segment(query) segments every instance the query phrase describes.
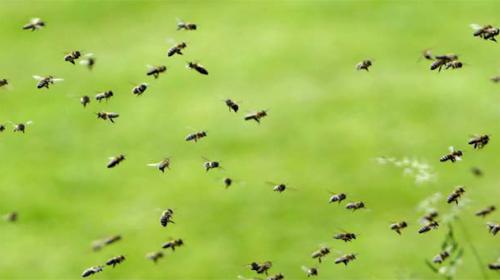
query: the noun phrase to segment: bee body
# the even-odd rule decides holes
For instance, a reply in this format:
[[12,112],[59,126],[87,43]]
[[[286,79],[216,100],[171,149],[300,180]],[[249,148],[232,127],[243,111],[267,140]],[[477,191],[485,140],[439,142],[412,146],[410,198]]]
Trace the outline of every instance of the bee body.
[[64,61],[70,62],[70,63],[74,65],[76,60],[80,58],[81,56],[81,52],[77,50],[69,53],[64,56]]
[[318,250],[313,252],[311,256],[314,260],[315,259],[317,258],[320,264],[322,262],[322,258],[329,254],[330,253],[330,249],[327,247],[322,247]]
[[330,197],[329,202],[330,203],[338,202],[340,205],[341,201],[342,201],[346,199],[346,194],[342,193],[337,193],[339,194],[334,194]]
[[157,263],[158,260],[164,256],[162,252],[160,251],[156,252],[152,252],[147,254],[146,257],[147,258],[151,260],[155,263]]
[[36,86],[38,90],[44,88],[49,89],[49,86],[55,83],[55,82],[59,82],[63,80],[64,79],[58,78],[56,78],[50,75],[45,77],[34,75],[33,78],[38,81]]
[[18,213],[16,212],[11,212],[7,214],[4,217],[5,221],[10,222],[16,222],[18,219]]
[[106,265],[114,267],[118,264],[122,263],[125,259],[126,258],[122,255],[119,256],[115,257],[114,257],[110,259],[106,262]]
[[460,150],[454,150],[450,152],[451,153],[445,155],[440,158],[440,162],[444,162],[449,161],[453,163],[457,161],[457,160],[461,160],[462,155],[463,157],[463,152]]
[[81,276],[84,277],[82,278],[88,277],[92,275],[102,271],[103,269],[103,267],[101,266],[96,266],[87,269],[83,272]]
[[265,280],[283,280],[285,278],[283,274],[281,273],[279,273],[277,274],[269,277]]
[[207,136],[207,133],[204,131],[200,131],[198,132],[192,133],[186,136],[185,140],[188,141],[192,141],[197,142],[198,140]]
[[447,203],[450,203],[455,202],[458,206],[458,200],[465,192],[464,188],[459,186],[449,195],[447,199]]
[[477,136],[469,140],[468,144],[472,145],[474,149],[481,149],[486,145],[488,144],[490,139],[489,136],[490,135],[480,135],[482,136]]
[[157,163],[154,163],[148,164],[148,166],[155,167],[159,169],[160,171],[164,173],[165,171],[165,169],[169,169],[170,167],[170,159],[168,158],[166,158],[161,161]]
[[165,243],[162,246],[163,249],[167,249],[169,248],[173,250],[171,251],[175,251],[175,248],[184,245],[184,243],[182,239],[175,239],[177,240],[172,240]]
[[419,234],[425,233],[433,229],[437,229],[439,225],[437,221],[432,221],[420,228],[418,231]]
[[487,224],[488,229],[491,234],[496,235],[500,230],[500,225],[499,223],[495,223],[489,222]]
[[443,251],[441,252],[432,259],[433,263],[441,264],[443,262],[447,259],[450,255],[448,251]]
[[401,221],[401,222],[391,224],[390,227],[390,229],[395,231],[397,234],[401,235],[402,228],[403,229],[407,227],[407,223],[405,221]]
[[2,87],[8,85],[8,80],[6,79],[0,79],[0,87]]
[[188,62],[187,67],[190,69],[196,70],[199,73],[203,75],[208,75],[208,72],[205,67],[198,63],[194,62]]
[[180,21],[177,24],[177,30],[197,30],[197,25],[193,23],[189,23]]
[[363,202],[359,201],[360,202],[353,202],[349,203],[346,205],[346,209],[348,209],[354,211],[356,210],[365,208],[365,204]]
[[225,177],[223,181],[226,189],[227,188],[228,188],[232,185],[233,181],[231,178],[227,177],[226,178]]
[[258,123],[260,124],[260,119],[261,119],[267,116],[267,111],[265,110],[261,110],[263,111],[260,111],[246,115],[244,118],[244,120],[248,121],[249,120],[254,120]]
[[212,169],[216,168],[220,168],[220,163],[217,161],[207,161],[203,163],[204,167],[207,172]]
[[112,97],[114,96],[113,91],[109,90],[101,93],[98,93],[95,97],[96,101],[101,102],[103,100],[108,100]]
[[500,270],[500,262],[496,262],[498,263],[492,263],[488,265],[488,268],[491,270]]
[[133,88],[132,91],[133,94],[138,96],[143,94],[146,90],[148,86],[148,84],[144,83],[141,84]]
[[172,209],[166,209],[162,214],[160,218],[160,224],[164,227],[165,227],[169,224],[167,223],[174,223],[173,219],[172,221],[173,213],[174,213]]
[[318,275],[318,269],[314,267],[308,268],[310,267],[303,266],[302,268],[305,273],[306,271],[307,277],[316,276]]
[[84,106],[82,107],[86,107],[90,102],[91,101],[90,97],[85,95],[86,96],[82,96],[80,99],[80,103]]
[[107,168],[112,168],[116,166],[120,163],[125,160],[125,156],[122,154],[119,155],[111,158],[107,165]]
[[492,205],[488,207],[475,213],[475,215],[483,218],[491,213],[496,210],[496,207]]
[[359,71],[360,70],[366,70],[367,72],[369,71],[369,67],[373,66],[372,65],[372,61],[370,60],[364,60],[356,65],[356,69]]
[[281,183],[282,184],[279,184],[273,187],[273,191],[281,193],[285,191],[287,188],[287,186],[286,185]]
[[490,40],[496,42],[496,38],[494,38],[500,34],[500,29],[492,26],[493,25],[488,25],[480,26],[475,24],[471,24],[471,25],[475,30],[473,34],[474,37],[478,37],[483,39],[486,40]]
[[239,109],[239,105],[232,100],[231,99],[227,99],[226,98],[225,103],[229,109],[231,112],[231,110],[236,113],[237,113]]
[[5,126],[6,125],[0,124],[0,132],[2,132],[6,129]]
[[187,46],[188,45],[184,42],[180,42],[182,43],[177,44],[169,49],[167,53],[168,57],[170,57],[176,54],[181,55],[183,55],[182,50],[186,48]]
[[356,239],[356,235],[354,233],[350,233],[344,232],[346,233],[339,233],[333,236],[334,239],[343,240],[345,242],[349,242],[355,239]]
[[46,26],[45,22],[38,18],[32,18],[29,23],[23,26],[24,31],[25,30],[29,30],[34,31],[40,29],[45,26]]
[[356,259],[356,258],[355,254],[346,254],[348,255],[344,255],[336,259],[335,260],[335,264],[343,263],[346,267],[348,263],[351,262]]
[[148,76],[152,76],[156,79],[158,78],[161,73],[163,73],[167,71],[167,67],[163,65],[159,65],[161,66],[155,66],[150,68],[146,74]]
[[263,273],[267,275],[269,270],[272,266],[272,262],[268,261],[264,262],[265,263],[260,264],[256,262],[253,262],[249,265],[251,270],[255,271],[258,274],[263,274]]
[[104,120],[108,120],[113,123],[114,123],[114,119],[118,118],[119,116],[119,114],[114,112],[98,112],[97,114],[97,118]]

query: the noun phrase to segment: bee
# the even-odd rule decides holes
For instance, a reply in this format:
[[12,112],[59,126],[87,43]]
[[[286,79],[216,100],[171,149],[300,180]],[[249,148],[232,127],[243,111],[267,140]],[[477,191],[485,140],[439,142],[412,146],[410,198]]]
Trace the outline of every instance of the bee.
[[146,90],[148,86],[148,84],[146,83],[142,83],[132,89],[132,93],[138,96],[142,95]]
[[226,189],[230,187],[232,185],[233,181],[231,178],[227,177],[223,179],[224,184]]
[[69,53],[64,56],[64,61],[70,62],[70,63],[74,65],[75,64],[75,60],[79,59],[81,56],[81,52],[77,50]]
[[441,252],[433,258],[432,262],[435,263],[440,264],[446,260],[450,255],[448,251],[447,252],[446,250]]
[[25,130],[28,125],[32,124],[32,121],[27,121],[26,123],[22,123],[14,124],[13,132],[20,132],[25,133]]
[[4,78],[2,79],[0,79],[0,87],[2,87],[8,85],[8,80]]
[[369,71],[369,67],[373,66],[372,65],[372,61],[370,60],[364,60],[362,61],[356,65],[356,69],[359,71],[360,70],[366,70],[367,72]]
[[489,269],[492,270],[500,270],[500,263],[498,262],[496,263],[490,263],[488,266]]
[[458,69],[463,67],[463,63],[459,61],[452,61],[445,64],[445,69]]
[[39,18],[32,18],[29,23],[25,24],[23,27],[24,30],[29,30],[34,31],[46,26],[46,23]]
[[248,121],[249,120],[255,120],[256,122],[260,124],[260,119],[267,116],[267,112],[266,110],[262,110],[260,111],[248,114],[244,117],[244,120]]
[[365,204],[363,202],[359,201],[360,202],[351,202],[346,205],[346,209],[351,209],[353,211],[360,209],[361,209],[365,208]]
[[182,42],[180,43],[175,45],[169,49],[167,53],[168,57],[170,57],[176,54],[181,55],[183,55],[182,50],[186,48],[187,46],[188,45],[184,42]]
[[480,168],[476,167],[472,167],[471,170],[471,171],[476,177],[480,177],[483,176],[483,172]]
[[192,133],[186,136],[185,139],[187,141],[192,141],[196,142],[200,139],[207,136],[207,135],[206,131],[200,131],[198,132]]
[[435,219],[439,216],[439,213],[438,212],[434,210],[434,211],[429,212],[428,214],[423,217],[423,220],[428,222],[432,222],[436,220]]
[[114,119],[119,117],[119,114],[114,112],[98,112],[97,114],[97,118],[105,120],[108,120],[108,118],[110,122],[114,123]]
[[263,273],[267,275],[269,270],[272,266],[272,262],[271,261],[267,261],[261,264],[254,262],[250,263],[250,269],[254,271],[258,274],[263,274]]
[[2,132],[6,129],[5,126],[6,125],[0,124],[0,132]]
[[83,95],[80,99],[80,102],[83,106],[84,108],[89,104],[91,100],[89,96],[84,95],[84,97]]
[[496,235],[500,230],[500,224],[491,222],[488,222],[487,225],[489,232],[493,234],[494,235]]
[[496,83],[500,82],[500,76],[495,76],[489,79],[491,80],[491,81],[495,83]]
[[204,161],[203,165],[207,173],[210,169],[218,168],[221,168],[220,163],[217,161],[211,161],[205,158],[204,157],[205,163]]
[[160,218],[160,224],[164,227],[165,227],[169,224],[167,223],[174,223],[174,221],[172,219],[174,213],[172,209],[166,209],[162,214]]
[[318,275],[318,269],[314,267],[308,268],[310,267],[302,266],[302,270],[307,274],[307,277],[316,276]]
[[85,270],[84,271],[81,276],[84,278],[92,275],[102,271],[103,269],[103,267],[101,266],[93,266],[95,267],[91,267]]
[[119,256],[115,257],[114,257],[110,259],[106,262],[106,265],[114,267],[118,264],[122,263],[125,259],[126,258],[122,255]]
[[422,51],[422,57],[427,60],[432,60],[430,61],[434,60],[431,50],[432,49],[426,49]]
[[439,226],[438,222],[436,221],[431,221],[419,229],[418,232],[420,234],[427,232],[433,229],[437,229]]
[[399,222],[390,224],[390,229],[393,230],[400,235],[401,235],[401,231],[408,226],[407,222],[403,221]]
[[168,158],[166,158],[161,161],[157,163],[151,163],[146,165],[157,168],[162,172],[164,173],[165,171],[165,169],[170,169],[170,159]]
[[235,113],[238,112],[239,108],[239,105],[232,100],[231,99],[227,99],[226,98],[225,103],[229,109],[230,112],[231,110],[235,112]]
[[442,162],[451,161],[452,163],[456,161],[460,161],[462,159],[463,153],[461,150],[455,150],[454,147],[450,146],[449,149],[449,153],[445,155],[440,158],[440,162]]
[[150,259],[151,260],[155,263],[157,263],[158,260],[164,256],[162,252],[160,251],[156,251],[158,252],[153,252],[146,254],[146,258]]
[[88,66],[86,67],[90,70],[92,70],[96,62],[96,60],[93,54],[94,53],[89,53],[85,54],[80,62],[79,61],[80,65]]
[[113,235],[115,236],[111,236],[102,240],[97,240],[93,242],[92,243],[92,248],[94,251],[98,251],[104,247],[105,246],[110,245],[120,240],[121,240],[122,237],[119,235]]
[[344,242],[348,242],[353,240],[356,239],[356,235],[353,233],[346,232],[342,232],[342,233],[335,234],[333,237],[334,239],[343,240]]
[[108,100],[112,97],[114,96],[113,91],[109,90],[101,93],[96,94],[95,99],[97,100],[95,101],[101,102],[103,100]]
[[443,55],[435,56],[435,61],[431,64],[430,69],[431,71],[437,69],[438,69],[439,73],[441,71],[443,66],[445,66],[445,69],[447,69],[451,67],[447,67],[447,65],[453,62],[458,60],[458,56],[454,54],[445,54],[447,55]]
[[185,245],[182,239],[175,239],[177,240],[172,240],[165,243],[162,246],[163,249],[171,248],[173,252],[174,250],[175,252],[175,248],[178,247]]
[[187,68],[196,70],[199,73],[204,75],[208,75],[208,71],[200,64],[196,62],[188,62],[187,66],[186,66]]
[[285,278],[283,274],[281,273],[279,273],[273,276],[268,277],[266,280],[283,280]]
[[477,24],[470,24],[471,28],[475,30],[474,31],[473,36],[481,38],[485,40],[490,40],[496,42],[496,38],[494,38],[500,34],[500,29],[492,26],[493,25],[486,25],[482,26]]
[[492,205],[486,208],[479,211],[475,213],[476,216],[484,218],[486,216],[490,214],[497,209],[496,208],[496,207]]
[[490,140],[489,135],[479,135],[481,136],[476,136],[469,140],[468,144],[472,145],[474,149],[480,149],[487,145],[489,141]]
[[465,192],[464,188],[460,186],[459,186],[448,196],[447,201],[449,203],[455,202],[458,206],[458,200]]
[[40,76],[36,75],[33,75],[33,78],[38,81],[38,82],[36,87],[39,89],[45,88],[49,89],[49,86],[54,83],[63,81],[63,79],[61,78],[56,78],[50,75],[45,77]]
[[156,66],[152,66],[148,65],[147,67],[149,68],[146,74],[148,76],[152,76],[156,79],[158,78],[160,74],[167,71],[167,67],[163,65]]
[[330,253],[330,249],[327,247],[322,247],[318,250],[313,252],[311,256],[314,260],[315,259],[317,258],[320,264],[322,262],[322,258],[329,254]]
[[177,30],[195,30],[197,29],[197,25],[193,23],[183,22],[185,21],[179,20],[178,19],[177,26]]
[[346,199],[346,194],[342,193],[337,193],[339,194],[334,194],[330,197],[329,202],[330,203],[338,202],[340,205],[341,201],[342,201]]
[[356,255],[354,254],[347,254],[335,259],[335,264],[344,263],[344,264],[346,267],[348,263],[356,259]]
[[111,157],[109,158],[110,160],[107,165],[107,168],[112,168],[116,166],[120,163],[125,160],[125,156],[122,154],[119,155],[114,157]]
[[4,220],[8,222],[16,222],[18,219],[18,213],[14,211],[9,213],[4,216]]

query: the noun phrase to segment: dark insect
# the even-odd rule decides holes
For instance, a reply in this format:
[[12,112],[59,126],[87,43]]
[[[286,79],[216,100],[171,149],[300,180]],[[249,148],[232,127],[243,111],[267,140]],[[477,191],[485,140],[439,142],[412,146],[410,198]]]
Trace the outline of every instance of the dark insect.
[[6,79],[0,79],[0,87],[2,87],[8,85],[8,80]]
[[162,214],[160,218],[160,224],[164,227],[165,227],[169,224],[167,223],[174,223],[174,221],[172,219],[174,213],[172,209],[166,209]]
[[334,235],[333,237],[334,239],[343,240],[344,242],[348,242],[353,240],[356,239],[356,235],[354,233],[344,232],[343,233],[339,233]]
[[474,31],[473,36],[481,38],[485,40],[490,40],[496,42],[496,38],[494,38],[500,34],[500,29],[492,26],[493,25],[486,25],[482,26],[477,24],[470,24],[471,28],[475,30]]
[[207,135],[206,131],[200,131],[198,132],[192,133],[186,136],[185,140],[188,141],[192,141],[196,142],[200,139],[207,136]]
[[346,199],[346,194],[342,193],[337,193],[339,194],[332,194],[332,195],[329,200],[329,204],[330,203],[338,202],[340,205],[340,202]]
[[438,222],[436,221],[432,221],[430,222],[419,229],[418,232],[420,234],[425,233],[433,229],[437,229],[439,226]]
[[82,65],[86,65],[89,70],[92,70],[96,62],[96,60],[93,55],[92,53],[88,53],[84,55],[83,59],[78,62]]
[[279,273],[277,274],[269,277],[265,280],[282,280],[284,279],[284,275],[281,273]]
[[495,76],[489,79],[491,80],[491,81],[495,83],[496,83],[500,82],[500,76]]
[[344,263],[344,264],[346,267],[348,263],[356,259],[356,258],[355,254],[347,254],[335,259],[335,264]]
[[440,264],[446,260],[450,255],[448,251],[447,252],[446,250],[441,252],[433,258],[432,262],[435,263]]
[[356,69],[359,70],[366,70],[367,72],[369,71],[369,67],[373,66],[372,65],[372,61],[370,60],[364,60],[362,61],[356,65]]
[[486,208],[479,211],[475,213],[476,216],[484,218],[486,216],[490,214],[497,209],[496,208],[496,207],[492,205]]
[[426,49],[422,51],[422,57],[426,59],[427,60],[434,60],[431,50],[432,49]]
[[480,177],[483,176],[483,172],[480,168],[476,167],[472,167],[471,170],[471,171],[476,177]]
[[25,30],[29,30],[34,31],[40,29],[45,26],[46,26],[45,22],[43,21],[39,18],[32,18],[29,23],[23,26],[24,31]]
[[216,168],[220,168],[221,167],[219,162],[217,161],[211,161],[207,159],[203,159],[206,161],[203,164],[204,167],[206,171],[207,172],[212,169]]
[[95,99],[99,102],[103,101],[101,100],[106,100],[106,101],[112,97],[114,95],[112,91],[110,90],[100,93],[98,93],[95,97]]
[[491,270],[500,270],[500,262],[496,262],[498,263],[492,263],[488,265],[488,268]]
[[260,124],[260,119],[267,116],[267,111],[265,110],[261,110],[263,111],[260,111],[246,115],[244,118],[244,120],[254,120],[258,123]]
[[20,132],[25,133],[25,130],[28,125],[32,124],[32,121],[27,121],[26,123],[22,123],[14,124],[14,127],[13,132]]
[[119,114],[114,112],[98,112],[97,114],[97,118],[105,120],[109,120],[110,122],[114,123],[114,119],[119,117]]
[[157,163],[151,163],[146,165],[157,168],[162,172],[165,172],[165,169],[170,169],[170,159],[168,158],[166,158],[161,161]]
[[147,254],[146,257],[147,258],[151,260],[155,263],[157,263],[158,260],[164,256],[162,252],[160,251],[156,252],[152,252]]
[[2,132],[6,129],[5,126],[6,125],[0,124],[0,132]]
[[435,56],[435,61],[431,64],[430,69],[431,71],[434,70],[438,69],[439,73],[441,71],[443,66],[447,69],[455,69],[460,68],[464,65],[462,63],[458,61],[458,56],[454,54],[447,54],[445,55]]
[[229,109],[231,112],[231,110],[236,113],[239,109],[239,105],[230,99],[226,99],[225,102],[225,103]]
[[452,146],[450,147],[449,148],[449,153],[445,155],[440,158],[440,162],[444,162],[449,161],[453,163],[454,162],[458,160],[458,161],[462,159],[463,153],[461,150],[455,150]]
[[171,251],[175,251],[175,248],[184,245],[184,243],[182,239],[175,239],[177,240],[172,240],[167,242],[162,245],[162,248],[165,249],[169,248],[173,250]]
[[125,259],[126,258],[122,255],[119,256],[115,257],[114,257],[110,259],[106,262],[106,265],[114,267],[118,264],[122,263]]
[[428,214],[423,217],[423,220],[428,221],[426,222],[431,222],[436,221],[434,220],[438,217],[439,213],[438,212],[434,210],[434,211],[429,212]]
[[403,221],[395,223],[394,223],[390,225],[390,229],[395,231],[397,234],[401,235],[401,231],[408,226],[407,222]]
[[91,101],[90,97],[85,95],[86,96],[82,96],[80,99],[80,103],[84,106],[82,107],[86,107],[90,102]]
[[488,229],[491,234],[496,235],[500,230],[500,224],[491,222],[488,222],[487,225]]
[[472,145],[474,149],[480,149],[487,145],[489,141],[490,140],[489,135],[479,135],[481,136],[476,136],[473,138],[469,140],[468,144]]
[[111,157],[109,158],[110,160],[107,165],[107,168],[112,168],[116,166],[120,163],[125,160],[125,156],[122,154],[119,155],[114,157]]
[[201,64],[194,62],[188,62],[187,66],[189,69],[193,69],[197,71],[199,73],[204,75],[208,75],[208,71]]
[[70,63],[74,65],[76,60],[80,58],[81,56],[81,52],[77,50],[69,53],[64,56],[64,61],[70,62]]
[[93,242],[92,243],[92,248],[94,251],[98,251],[104,247],[105,246],[110,245],[120,240],[121,240],[121,235],[113,235],[115,236],[111,236],[102,240],[97,240]]
[[313,252],[311,256],[312,256],[313,259],[315,259],[317,258],[320,264],[322,262],[322,258],[329,254],[330,253],[330,249],[327,247],[322,247],[318,250]]
[[179,20],[178,19],[177,26],[177,30],[195,30],[197,29],[197,25],[193,23],[183,22],[185,21]]
[[302,270],[307,274],[307,277],[316,276],[318,275],[318,272],[317,268],[311,267],[311,268],[304,266],[302,266]]
[[9,213],[4,216],[5,221],[10,222],[16,222],[18,219],[18,213],[14,211]]
[[37,85],[36,86],[38,89],[45,88],[49,89],[49,86],[57,82],[63,81],[63,79],[59,78],[54,78],[54,77],[49,75],[49,76],[44,77],[42,76],[34,75],[33,78],[38,81]]
[[94,266],[96,267],[92,267],[85,270],[84,271],[81,276],[84,278],[92,275],[102,271],[103,269],[103,267],[101,266]]
[[458,206],[458,200],[465,192],[464,188],[460,186],[459,186],[448,196],[447,201],[449,203],[455,202]]
[[146,76],[152,76],[156,79],[158,78],[160,74],[167,71],[167,67],[163,65],[158,65],[160,66],[148,66],[149,69],[146,74],[148,75]]
[[143,94],[146,90],[148,88],[148,84],[146,83],[142,83],[132,89],[132,93],[135,95],[139,96]]
[[188,45],[184,42],[182,42],[180,43],[175,45],[169,49],[167,53],[168,57],[170,57],[176,54],[181,55],[183,55],[182,50],[186,48],[187,46]]
[[346,205],[346,209],[349,209],[353,211],[360,209],[361,209],[365,208],[365,204],[363,202],[359,201],[360,202],[351,202]]
[[265,262],[261,264],[260,264],[256,262],[253,262],[249,264],[251,270],[254,271],[259,274],[263,274],[263,273],[267,275],[269,270],[272,266],[272,262],[268,261]]
[[224,177],[223,183],[224,181],[225,188],[229,188],[232,184],[233,180],[231,178],[227,177],[225,179]]

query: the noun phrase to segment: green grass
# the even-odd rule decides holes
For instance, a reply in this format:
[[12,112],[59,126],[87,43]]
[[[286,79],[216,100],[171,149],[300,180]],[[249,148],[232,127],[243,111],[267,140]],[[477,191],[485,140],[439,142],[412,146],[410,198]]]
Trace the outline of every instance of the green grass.
[[[282,272],[288,279],[306,278],[300,265],[314,265],[309,255],[323,243],[345,253],[359,252],[358,259],[347,267],[333,264],[333,253],[319,267],[319,279],[346,278],[378,279],[437,278],[423,263],[438,253],[447,227],[419,236],[416,206],[423,199],[438,191],[446,195],[458,184],[465,185],[470,201],[461,215],[484,262],[492,262],[499,257],[498,237],[489,236],[483,221],[473,215],[476,210],[498,202],[498,147],[500,89],[487,79],[499,73],[499,45],[473,38],[469,23],[498,24],[499,2],[417,2],[241,1],[237,2],[31,1],[0,1],[0,76],[10,79],[11,88],[0,90],[0,123],[34,121],[24,134],[0,133],[0,213],[17,210],[21,217],[16,224],[0,223],[0,278],[77,278],[85,268],[103,263],[109,258],[122,253],[128,258],[123,264],[92,277],[98,279],[236,279],[237,275],[256,276],[243,265],[253,261],[273,260],[272,273]],[[397,168],[377,165],[373,159],[381,155],[419,158],[431,164],[438,175],[436,182],[417,186]],[[467,65],[463,69],[438,73],[429,71],[427,61],[417,62],[420,50],[431,47],[438,53],[458,53]],[[480,270],[459,229],[456,236],[467,251],[456,275],[459,279],[481,278]],[[93,71],[64,62],[63,53],[76,49],[95,53],[98,63]],[[328,204],[329,191],[345,191],[349,200],[364,200],[370,210],[351,213],[341,206]],[[154,265],[143,256],[158,249],[170,237],[183,238],[186,244]],[[110,89],[117,95],[107,102],[82,108],[77,98]],[[450,144],[466,150],[463,163],[441,165],[438,160]],[[465,146],[470,133],[491,133],[493,142],[480,152]],[[66,80],[48,90],[36,90],[32,74],[61,76]],[[96,253],[90,250],[91,241],[114,234],[123,234],[123,240]],[[167,38],[190,43],[183,57],[166,58]],[[260,125],[242,121],[244,112],[269,108],[269,115]],[[359,238],[348,245],[331,238],[339,227],[359,233]],[[168,155],[172,157],[172,170],[163,174],[145,165]],[[146,64],[166,64],[170,69],[157,80],[145,76]],[[47,27],[37,32],[22,31],[21,26],[34,16],[45,19]],[[162,229],[159,225],[160,209],[175,208],[175,224]],[[184,68],[187,60],[199,60],[211,72],[207,78]],[[176,17],[196,22],[200,29],[194,32],[175,31]],[[389,222],[405,218],[411,225],[400,237],[388,229]],[[281,194],[273,193],[265,181],[285,182],[298,189]],[[95,112],[103,110],[121,113],[115,125],[96,119]],[[225,170],[204,172],[202,156],[221,161]],[[195,144],[183,140],[194,129],[207,129],[208,137]],[[107,157],[124,153],[128,158],[114,170],[105,169]],[[229,113],[221,99],[228,97],[241,101],[242,113]],[[354,71],[354,65],[367,57],[375,60],[370,73]],[[131,87],[141,82],[150,82],[150,87],[142,97],[132,96]],[[474,165],[483,168],[485,176],[477,180],[468,170]],[[226,191],[221,181],[226,174],[238,182]],[[439,207],[444,213],[452,207],[441,201]],[[486,219],[498,221],[498,212]],[[488,270],[490,279],[499,276]]]

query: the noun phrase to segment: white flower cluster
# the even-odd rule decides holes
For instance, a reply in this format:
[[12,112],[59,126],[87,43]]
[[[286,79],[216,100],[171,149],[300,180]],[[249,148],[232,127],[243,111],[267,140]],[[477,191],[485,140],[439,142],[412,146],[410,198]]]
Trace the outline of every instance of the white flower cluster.
[[400,160],[393,157],[376,157],[376,162],[381,165],[392,165],[403,169],[403,175],[414,177],[416,184],[419,184],[435,180],[436,176],[431,166],[428,164],[415,159],[410,159],[406,157]]

